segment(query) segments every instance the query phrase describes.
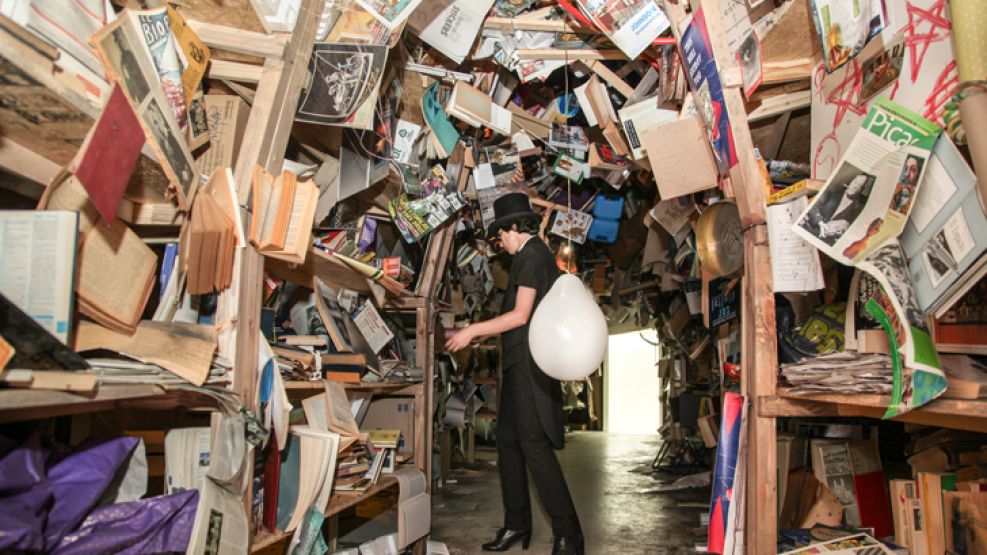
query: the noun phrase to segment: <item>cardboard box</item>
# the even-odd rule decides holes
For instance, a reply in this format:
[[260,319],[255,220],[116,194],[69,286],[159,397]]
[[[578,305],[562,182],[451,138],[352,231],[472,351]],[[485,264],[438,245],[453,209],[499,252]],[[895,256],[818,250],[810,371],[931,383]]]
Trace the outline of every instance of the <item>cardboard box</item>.
[[198,172],[204,175],[210,175],[218,167],[234,167],[246,125],[250,110],[249,106],[238,96],[230,95],[211,95],[204,95],[209,131],[210,145],[196,160]]
[[662,199],[675,198],[717,186],[717,175],[716,166],[705,130],[697,117],[693,116],[666,124],[642,134],[642,140]]
[[398,449],[398,454],[408,456],[414,455],[415,429],[415,402],[413,397],[382,397],[372,400],[363,419],[359,424],[361,431],[376,429],[400,429],[402,433],[402,441]]

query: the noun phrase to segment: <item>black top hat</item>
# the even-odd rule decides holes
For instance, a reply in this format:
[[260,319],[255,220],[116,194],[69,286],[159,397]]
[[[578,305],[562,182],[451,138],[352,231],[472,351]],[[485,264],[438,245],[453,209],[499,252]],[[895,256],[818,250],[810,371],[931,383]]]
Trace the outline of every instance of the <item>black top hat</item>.
[[489,226],[487,230],[487,237],[493,237],[497,235],[501,229],[509,228],[513,223],[527,219],[538,222],[540,218],[536,213],[532,211],[529,200],[527,195],[523,193],[508,193],[495,200],[493,205],[495,218]]

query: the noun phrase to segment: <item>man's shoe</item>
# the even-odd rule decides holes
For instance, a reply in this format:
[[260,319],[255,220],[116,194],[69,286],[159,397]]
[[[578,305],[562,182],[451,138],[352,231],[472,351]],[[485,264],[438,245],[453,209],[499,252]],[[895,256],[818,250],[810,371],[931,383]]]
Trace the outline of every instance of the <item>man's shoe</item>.
[[531,537],[531,530],[512,530],[505,527],[499,530],[494,540],[482,545],[483,551],[492,551],[499,552],[506,551],[519,541],[522,541],[522,549],[526,550],[529,546]]
[[553,547],[552,555],[584,555],[584,538],[580,533],[579,535],[567,537],[563,536],[555,539]]

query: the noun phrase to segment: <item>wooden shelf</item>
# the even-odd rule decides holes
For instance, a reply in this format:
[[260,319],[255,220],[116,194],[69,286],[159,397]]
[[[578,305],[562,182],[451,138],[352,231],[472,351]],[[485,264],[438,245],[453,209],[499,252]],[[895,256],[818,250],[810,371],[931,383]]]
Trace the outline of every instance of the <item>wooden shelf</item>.
[[[793,395],[780,388],[775,396],[761,396],[758,401],[758,417],[808,417],[833,416],[880,418],[884,415],[890,396],[875,395],[841,394]],[[982,432],[987,432],[987,399],[973,400],[945,399],[937,399],[919,408],[892,419],[897,421],[934,426],[938,426]]]
[[[358,391],[369,391],[382,394],[413,395],[417,394],[422,387],[422,383],[399,383],[377,382],[363,382],[359,383],[343,383],[344,389]],[[306,391],[319,392],[324,390],[324,386],[322,381],[284,381],[286,391]]]
[[151,384],[119,384],[100,386],[95,395],[87,396],[64,391],[19,389],[14,388],[0,389],[0,423],[52,417],[118,408],[140,408],[164,410],[172,409],[180,406],[188,408],[215,407],[215,402],[208,396],[186,391],[167,391],[160,386]]
[[[381,475],[376,484],[372,486],[363,492],[345,493],[334,493],[331,497],[325,514],[327,518],[338,514],[384,491],[397,486],[398,480],[392,475]],[[251,552],[255,553],[290,537],[294,533],[280,532],[272,533],[262,529],[253,539],[251,543]]]

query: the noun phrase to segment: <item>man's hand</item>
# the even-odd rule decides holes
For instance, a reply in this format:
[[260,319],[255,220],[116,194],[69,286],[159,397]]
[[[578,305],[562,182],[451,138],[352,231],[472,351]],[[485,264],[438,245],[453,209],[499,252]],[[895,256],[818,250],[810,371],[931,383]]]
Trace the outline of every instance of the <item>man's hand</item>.
[[445,344],[445,348],[450,352],[456,352],[468,346],[476,337],[472,326],[468,326],[463,328],[450,337]]

